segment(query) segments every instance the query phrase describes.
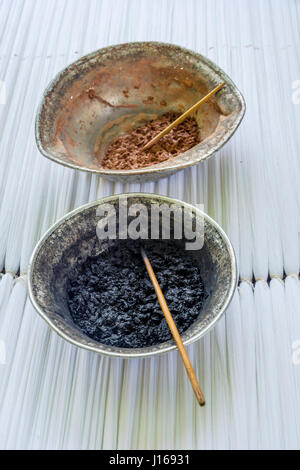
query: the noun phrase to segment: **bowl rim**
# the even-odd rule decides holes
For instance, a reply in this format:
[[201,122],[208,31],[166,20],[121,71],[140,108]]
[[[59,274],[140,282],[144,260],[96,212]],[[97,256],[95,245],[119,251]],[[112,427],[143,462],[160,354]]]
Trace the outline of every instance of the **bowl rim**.
[[140,197],[148,199],[158,198],[159,200],[171,203],[177,203],[194,211],[204,217],[205,221],[212,225],[218,232],[224,241],[230,257],[232,278],[231,284],[224,303],[217,316],[201,331],[197,333],[187,340],[182,341],[186,346],[198,340],[211,330],[223,315],[227,309],[233,297],[238,281],[236,257],[233,247],[227,235],[217,222],[198,208],[193,205],[172,197],[158,195],[153,193],[145,193],[133,192],[117,194],[99,199],[81,206],[68,213],[55,222],[46,232],[36,245],[30,259],[27,280],[29,297],[33,306],[38,313],[57,334],[70,343],[78,347],[104,355],[112,357],[131,358],[151,357],[178,349],[175,344],[170,344],[170,340],[165,342],[166,346],[156,350],[150,351],[148,346],[145,352],[140,352],[143,348],[136,349],[134,348],[118,348],[118,352],[111,350],[102,349],[100,342],[98,347],[81,343],[62,331],[47,315],[37,302],[33,293],[33,286],[32,279],[36,257],[46,241],[55,230],[65,222],[77,214],[100,204],[106,203],[122,196],[131,197]]
[[[215,63],[200,53],[176,44],[157,41],[134,41],[132,42],[122,43],[101,48],[84,55],[68,65],[57,73],[44,90],[43,94],[38,106],[35,119],[35,138],[36,144],[40,153],[47,158],[61,165],[74,169],[106,176],[124,177],[129,176],[150,175],[153,173],[163,173],[172,171],[176,171],[193,166],[212,157],[218,151],[227,143],[238,128],[245,114],[246,108],[246,103],[242,94],[230,77]],[[223,81],[231,86],[241,105],[241,109],[238,115],[235,123],[231,130],[222,138],[218,144],[199,156],[196,160],[183,162],[179,163],[173,162],[167,168],[146,167],[128,170],[110,170],[85,167],[64,161],[59,158],[54,156],[44,148],[41,140],[40,127],[42,112],[46,97],[51,90],[60,79],[66,72],[84,59],[88,60],[99,54],[100,51],[105,51],[113,49],[117,49],[126,46],[141,46],[144,45],[153,45],[165,47],[178,48],[183,51],[198,57],[201,61],[214,70],[220,79],[220,83]]]

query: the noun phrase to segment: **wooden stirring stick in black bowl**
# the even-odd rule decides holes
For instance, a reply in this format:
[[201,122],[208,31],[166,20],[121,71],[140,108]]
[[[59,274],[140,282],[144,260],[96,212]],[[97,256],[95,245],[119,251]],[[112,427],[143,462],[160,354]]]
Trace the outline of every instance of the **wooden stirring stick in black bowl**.
[[179,351],[186,369],[187,373],[196,397],[198,402],[200,406],[205,406],[205,399],[201,390],[196,376],[190,360],[181,338],[175,323],[173,319],[165,299],[154,272],[150,262],[147,256],[143,247],[141,247],[141,254],[145,264],[148,273],[156,293],[159,303],[164,314],[166,320]]

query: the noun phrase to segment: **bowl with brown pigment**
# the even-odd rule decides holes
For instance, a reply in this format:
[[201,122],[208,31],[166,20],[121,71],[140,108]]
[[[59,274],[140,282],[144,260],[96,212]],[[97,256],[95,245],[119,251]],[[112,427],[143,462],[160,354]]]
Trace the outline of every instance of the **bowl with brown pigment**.
[[170,351],[176,348],[173,340],[162,342],[149,347],[135,348],[124,348],[108,346],[92,339],[84,333],[74,323],[70,314],[67,301],[67,283],[77,269],[88,257],[97,255],[118,241],[118,232],[116,240],[105,240],[97,238],[96,229],[99,219],[99,209],[112,205],[115,210],[117,226],[119,222],[120,208],[126,198],[128,211],[133,204],[143,204],[150,215],[153,204],[172,209],[170,218],[171,234],[171,243],[175,243],[173,227],[176,213],[184,210],[191,218],[192,226],[197,234],[197,227],[202,227],[201,232],[204,236],[203,247],[192,252],[192,256],[198,264],[203,282],[209,294],[205,301],[197,318],[182,335],[183,343],[187,345],[199,339],[213,327],[227,309],[235,290],[237,281],[237,270],[234,252],[229,240],[224,232],[213,219],[195,207],[178,200],[153,194],[132,193],[123,195],[116,195],[87,204],[73,211],[55,223],[38,243],[31,258],[28,274],[29,294],[35,309],[58,334],[75,345],[102,354],[127,358],[151,356]]
[[[203,161],[210,157],[226,143],[237,129],[245,113],[245,103],[242,95],[232,81],[218,66],[202,55],[175,45],[155,42],[136,42],[107,47],[87,55],[67,67],[54,78],[45,91],[37,113],[36,122],[36,142],[41,153],[49,159],[69,167],[99,174],[113,181],[131,182],[153,180],[170,175],[177,171]],[[108,146],[116,139],[133,129],[168,112],[182,113],[222,82],[226,85],[211,99],[200,107],[193,115],[197,122],[200,134],[200,143],[185,152],[160,163],[141,168],[125,170],[115,170],[103,168],[101,162]]]

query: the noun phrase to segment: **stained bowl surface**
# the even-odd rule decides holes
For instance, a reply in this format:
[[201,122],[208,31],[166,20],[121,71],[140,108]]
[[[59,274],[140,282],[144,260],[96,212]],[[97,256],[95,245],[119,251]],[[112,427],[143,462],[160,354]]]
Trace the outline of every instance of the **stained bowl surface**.
[[[175,45],[155,42],[136,42],[104,48],[83,57],[66,68],[56,76],[46,89],[37,113],[36,122],[36,142],[41,153],[55,162],[74,168],[100,174],[113,181],[131,182],[153,180],[170,175],[176,171],[203,161],[211,156],[225,144],[239,126],[245,111],[245,102],[240,92],[228,76],[215,64],[200,54]],[[143,168],[127,170],[109,170],[101,167],[101,159],[108,145],[116,138],[136,127],[169,111],[181,113],[223,81],[227,85],[213,98],[198,109],[194,115],[200,128],[201,142],[189,150],[164,162]]]

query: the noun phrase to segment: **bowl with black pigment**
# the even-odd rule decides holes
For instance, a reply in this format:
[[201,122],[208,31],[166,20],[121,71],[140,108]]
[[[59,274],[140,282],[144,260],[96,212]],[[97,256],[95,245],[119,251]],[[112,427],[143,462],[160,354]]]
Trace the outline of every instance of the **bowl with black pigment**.
[[31,258],[28,276],[30,298],[36,310],[53,329],[66,340],[80,347],[110,356],[127,357],[146,357],[170,351],[176,348],[159,305],[140,253],[141,244],[146,251],[159,282],[185,346],[196,341],[212,328],[227,309],[236,288],[237,274],[235,255],[229,239],[215,221],[197,208],[182,201],[153,194],[131,193],[108,197],[78,208],[55,223],[38,243]]

